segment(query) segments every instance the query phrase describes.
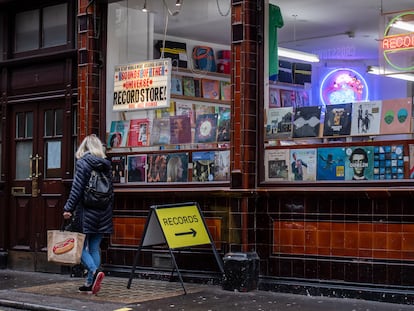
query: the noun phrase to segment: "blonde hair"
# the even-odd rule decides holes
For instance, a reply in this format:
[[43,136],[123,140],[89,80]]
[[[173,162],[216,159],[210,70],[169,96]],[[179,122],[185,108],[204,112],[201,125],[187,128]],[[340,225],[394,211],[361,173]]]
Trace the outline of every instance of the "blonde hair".
[[106,158],[105,150],[103,145],[101,141],[95,134],[92,134],[85,137],[79,146],[75,154],[76,158],[79,159],[81,158],[88,152],[98,157],[105,158]]
[[179,177],[179,169],[181,168],[182,164],[181,158],[179,157],[173,157],[168,161],[167,166],[167,181],[171,182],[178,181]]

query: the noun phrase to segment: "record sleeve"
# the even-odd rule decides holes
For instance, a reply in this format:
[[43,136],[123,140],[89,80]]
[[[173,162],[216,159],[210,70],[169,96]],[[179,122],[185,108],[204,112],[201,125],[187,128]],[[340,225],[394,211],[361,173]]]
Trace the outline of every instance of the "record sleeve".
[[151,145],[168,145],[170,142],[170,119],[168,118],[162,118],[160,119],[154,119],[152,123],[151,138]]
[[131,147],[144,146],[148,146],[149,144],[150,133],[149,132],[149,123],[150,125],[149,119],[133,119],[131,120],[130,121],[130,126],[128,138],[128,142],[127,146]]
[[316,148],[309,148],[307,149],[291,149],[290,152],[289,180],[294,181],[315,181],[316,179],[317,150]]
[[112,174],[112,179],[113,183],[125,183],[126,179],[125,180],[126,172],[125,166],[126,164],[126,157],[124,156],[113,156],[109,159],[111,160]]
[[215,180],[214,176],[215,170],[214,166],[215,166],[215,151],[203,151],[201,152],[193,152],[192,155],[193,173],[192,177],[192,181],[197,182],[209,182]]
[[170,144],[184,144],[191,143],[191,125],[190,118],[186,115],[181,115],[179,116],[174,116],[170,117]]
[[395,134],[410,133],[411,129],[412,111],[412,98],[402,98],[404,99],[382,100],[382,110],[380,130],[380,134]]
[[230,150],[222,150],[218,151],[215,151],[214,172],[214,177],[216,181],[229,181],[230,179]]
[[294,112],[293,131],[293,138],[310,137],[318,137],[320,132],[321,106],[309,106],[305,107],[297,107]]
[[220,99],[220,88],[219,81],[217,80],[206,79],[202,79],[202,90],[203,98],[214,99]]
[[203,143],[212,142],[216,141],[217,126],[218,116],[217,114],[205,114],[197,117],[196,123],[195,134],[195,143]]
[[378,135],[380,132],[381,115],[381,111],[382,101],[371,101],[369,102],[357,102],[353,103],[352,111],[351,134],[352,136],[365,135]]
[[127,160],[127,168],[128,166],[127,175],[127,179],[128,183],[133,182],[144,182],[146,181],[145,176],[146,178],[146,168],[147,156],[145,155],[128,155]]
[[349,135],[351,130],[352,110],[352,103],[347,103],[345,104],[339,104],[327,105],[326,107],[324,125],[323,136],[344,136]]
[[366,180],[373,180],[374,156],[374,146],[355,146],[353,147],[345,147],[345,180],[357,180],[361,181]]
[[167,155],[167,182],[188,182],[188,171],[189,153],[171,153]]
[[327,148],[317,148],[317,180],[345,180],[345,159],[346,155],[345,152],[345,148],[341,147],[331,147]]
[[266,149],[265,152],[265,181],[277,181],[288,180],[289,166],[289,149]]
[[182,77],[183,91],[183,95],[186,96],[195,97],[195,91],[194,78],[189,76],[184,76]]
[[230,122],[231,112],[230,108],[224,107],[217,107],[216,111],[218,112],[217,131],[217,142],[221,142],[230,141]]
[[267,121],[265,137],[268,141],[270,139],[285,138],[290,138],[292,135],[292,125],[293,111],[293,107],[283,107],[279,108],[273,108],[268,110],[267,117]]
[[377,180],[404,179],[404,156],[403,152],[404,148],[403,145],[387,145],[385,146],[374,146],[374,154],[373,175],[373,179]]
[[110,148],[126,147],[127,145],[129,128],[130,126],[130,121],[128,120],[116,120],[111,122],[111,128],[108,136],[107,147]]

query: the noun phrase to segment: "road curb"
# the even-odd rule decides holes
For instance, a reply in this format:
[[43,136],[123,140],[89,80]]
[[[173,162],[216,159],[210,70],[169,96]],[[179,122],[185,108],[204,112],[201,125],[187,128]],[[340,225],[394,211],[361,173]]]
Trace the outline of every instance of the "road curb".
[[0,306],[6,307],[10,307],[20,309],[27,310],[48,311],[75,311],[77,310],[69,309],[65,309],[48,306],[40,305],[31,303],[12,301],[13,300],[8,300],[0,299]]

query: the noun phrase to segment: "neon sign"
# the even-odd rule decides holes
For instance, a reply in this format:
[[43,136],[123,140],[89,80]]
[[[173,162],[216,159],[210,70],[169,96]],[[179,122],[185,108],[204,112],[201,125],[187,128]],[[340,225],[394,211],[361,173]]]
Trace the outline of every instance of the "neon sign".
[[414,25],[412,22],[414,19],[414,12],[406,12],[396,16],[388,23],[384,33],[384,37],[382,41],[382,48],[385,61],[394,68],[400,71],[410,71],[414,70],[414,66],[411,60],[414,48]]
[[321,100],[324,105],[347,103],[351,103],[357,101],[368,101],[368,87],[364,78],[355,70],[347,68],[339,68],[341,69],[336,69],[328,73],[322,81],[320,89],[320,96]]

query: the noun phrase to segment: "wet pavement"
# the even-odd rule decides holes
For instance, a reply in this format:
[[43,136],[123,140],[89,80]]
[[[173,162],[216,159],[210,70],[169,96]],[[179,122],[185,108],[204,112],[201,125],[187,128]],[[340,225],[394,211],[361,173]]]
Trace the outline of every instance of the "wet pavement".
[[156,280],[152,280],[133,278],[130,290],[127,288],[128,278],[106,276],[102,284],[102,289],[97,295],[83,294],[77,292],[77,288],[82,285],[83,279],[79,278],[72,278],[68,275],[33,272],[27,272],[4,269],[0,271],[0,311],[13,309],[28,310],[57,311],[82,310],[110,311],[148,310],[161,311],[165,310],[212,311],[228,310],[287,311],[397,311],[414,310],[414,305],[398,304],[343,298],[335,298],[298,295],[255,290],[247,292],[242,292],[223,290],[221,286],[187,283],[183,283],[187,293],[185,295],[181,283]]

